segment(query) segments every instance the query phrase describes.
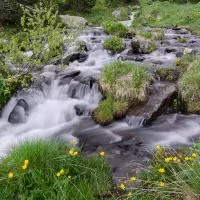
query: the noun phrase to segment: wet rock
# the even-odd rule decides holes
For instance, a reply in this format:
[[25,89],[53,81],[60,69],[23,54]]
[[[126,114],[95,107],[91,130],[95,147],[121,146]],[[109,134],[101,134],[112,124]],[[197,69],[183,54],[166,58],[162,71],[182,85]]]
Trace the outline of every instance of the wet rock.
[[27,103],[24,99],[20,99],[20,101],[19,99],[16,105],[12,111],[9,116],[8,121],[13,124],[17,124],[25,122],[26,116],[28,112],[29,108],[28,104]]
[[56,73],[60,71],[60,66],[55,65],[51,64],[50,65],[46,65],[43,69],[44,72],[55,72]]
[[68,64],[77,60],[80,62],[84,62],[86,59],[87,61],[88,55],[87,53],[74,52],[74,53],[69,54],[64,57],[61,61],[61,63],[66,64],[64,65],[68,65]]
[[62,22],[69,28],[77,28],[84,27],[88,25],[88,21],[82,17],[75,16],[65,15],[61,15],[59,16]]
[[129,109],[128,116],[134,115],[135,116],[143,117],[145,119],[144,124],[150,124],[150,123],[167,109],[173,95],[176,91],[176,89],[175,84],[167,82],[161,82],[157,81],[153,83],[151,90],[151,92],[147,101],[143,104],[137,106],[133,106],[133,107]]
[[189,34],[190,32],[186,29],[182,29],[177,32],[180,34]]
[[80,55],[78,61],[79,62],[81,63],[87,60],[88,56],[88,54],[87,53],[83,53],[81,54]]
[[72,71],[68,71],[60,74],[61,78],[62,79],[69,78],[69,77],[73,78],[79,75],[80,73],[80,71],[79,70],[76,70]]
[[142,38],[136,37],[132,39],[131,44],[132,49],[134,54],[146,54],[150,53],[156,49],[156,47],[155,43],[152,42],[144,39]]
[[184,55],[183,52],[177,52],[176,55],[177,58],[179,58],[183,56]]
[[172,48],[167,48],[166,47],[165,52],[168,53],[176,52],[176,49]]
[[192,50],[194,49],[189,48],[185,48],[183,53],[184,55],[189,54],[187,55],[192,55],[194,51]]

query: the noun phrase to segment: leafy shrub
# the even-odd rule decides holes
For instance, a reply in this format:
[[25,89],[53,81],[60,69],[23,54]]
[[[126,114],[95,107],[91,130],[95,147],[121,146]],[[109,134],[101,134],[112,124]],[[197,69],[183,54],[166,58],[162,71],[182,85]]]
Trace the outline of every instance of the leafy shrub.
[[125,45],[123,39],[120,38],[116,36],[112,36],[114,37],[111,37],[105,40],[103,45],[105,49],[112,50],[110,51],[115,52],[119,53],[123,51],[125,47]]
[[83,200],[87,199],[94,200],[99,193],[106,192],[111,186],[111,172],[109,168],[102,158],[92,157],[88,159],[80,155],[79,154],[79,150],[72,145],[72,146],[67,147],[65,143],[57,141],[34,141],[30,142],[21,143],[20,146],[13,148],[6,158],[2,159],[0,169],[1,174],[0,183],[0,191],[1,189],[0,198],[3,199],[71,199]]
[[69,4],[70,4],[73,10],[80,11],[90,11],[92,7],[93,8],[95,6],[96,0],[80,0],[82,1],[78,0],[69,0]]
[[103,25],[104,31],[108,34],[109,34],[121,37],[127,37],[129,36],[129,32],[128,28],[123,25],[123,24],[115,22],[104,22]]

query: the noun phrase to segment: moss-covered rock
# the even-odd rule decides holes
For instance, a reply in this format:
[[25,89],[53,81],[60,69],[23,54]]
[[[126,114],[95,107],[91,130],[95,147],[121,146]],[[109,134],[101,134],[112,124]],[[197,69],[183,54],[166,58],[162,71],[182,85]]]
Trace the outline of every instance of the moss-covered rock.
[[132,46],[133,53],[138,54],[147,54],[152,52],[156,50],[156,48],[157,48],[155,43],[149,40],[143,39],[145,38],[140,37],[136,36],[138,37],[133,38],[131,42],[131,46]]

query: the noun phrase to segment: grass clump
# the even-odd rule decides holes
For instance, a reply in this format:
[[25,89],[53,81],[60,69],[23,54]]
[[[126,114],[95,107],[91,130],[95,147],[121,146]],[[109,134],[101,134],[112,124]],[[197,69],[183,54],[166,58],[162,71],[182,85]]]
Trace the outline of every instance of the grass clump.
[[147,1],[143,0],[141,0],[141,6],[139,11],[133,24],[136,27],[150,26],[157,27],[163,27],[168,26],[177,27],[175,26],[183,27],[191,29],[193,33],[200,34],[200,15],[199,11],[200,9],[200,5],[199,3],[195,4],[190,3],[184,4],[178,4],[167,1],[162,2],[158,1],[154,1],[151,5],[148,5]]
[[[113,119],[118,119],[124,117],[129,108],[133,104],[137,104],[145,101],[147,97],[148,92],[148,88],[150,84],[150,78],[147,72],[146,68],[128,62],[124,62],[117,60],[105,66],[102,76],[100,80],[100,84],[103,92],[107,99],[103,101],[97,109],[95,113],[95,121],[101,124],[103,120],[104,116],[107,122],[107,116],[110,120],[111,123]],[[106,110],[106,106],[108,107]],[[101,115],[98,114],[101,113]]]
[[166,39],[165,38],[165,35],[163,30],[161,29],[149,29],[151,30],[145,29],[138,29],[137,32],[137,34],[145,38],[146,39],[153,41],[162,40]]
[[182,43],[188,43],[188,40],[185,38],[183,38],[179,37],[178,39],[177,37],[177,42]]
[[112,51],[110,52],[118,53],[122,52],[125,48],[125,44],[123,40],[123,39],[120,38],[116,36],[111,36],[113,37],[108,38],[105,40],[103,45],[105,49]]
[[1,162],[0,171],[1,175],[0,182],[0,195],[1,199],[9,200],[12,199],[38,199],[42,200],[49,199],[64,199],[95,200],[100,193],[110,189],[111,179],[110,168],[105,164],[104,160],[96,157],[92,157],[88,159],[80,155],[78,150],[74,146],[68,147],[63,142],[55,141],[33,141],[24,143],[19,146],[14,148]]
[[109,21],[105,22],[103,24],[104,31],[108,34],[109,34],[121,37],[128,37],[129,35],[129,29],[121,23]]
[[[178,199],[182,200],[189,199],[197,200],[200,196],[200,190],[199,186],[200,178],[200,165],[199,160],[200,146],[198,142],[191,147],[185,147],[177,149],[177,150],[156,146],[157,150],[154,154],[152,162],[151,167],[141,172],[138,178],[138,186],[134,187],[131,195],[129,195],[128,199],[133,200],[138,200],[145,199],[152,200],[156,199],[167,200],[173,200]],[[133,189],[127,187],[126,189],[130,191]]]
[[200,69],[199,71],[200,65],[200,58],[196,58],[187,68],[187,69],[183,74],[179,80],[178,84],[180,93],[181,93],[183,100],[187,103],[189,112],[200,112],[200,99],[199,95],[200,91]]

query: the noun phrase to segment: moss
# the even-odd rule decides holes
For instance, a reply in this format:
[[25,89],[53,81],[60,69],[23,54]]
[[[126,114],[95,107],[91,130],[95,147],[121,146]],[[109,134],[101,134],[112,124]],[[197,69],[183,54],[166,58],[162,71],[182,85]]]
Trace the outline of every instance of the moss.
[[113,114],[115,119],[119,119],[123,118],[126,114],[128,110],[129,106],[128,107],[128,102],[124,101],[117,101],[113,103]]
[[183,38],[179,37],[178,39],[177,37],[177,42],[182,43],[187,43],[189,41],[185,38]]
[[93,117],[95,121],[99,124],[103,125],[107,125],[111,123],[112,123],[113,119],[114,119],[113,114],[113,104],[111,99],[107,99],[100,103],[100,104],[96,110],[95,109],[94,115]]
[[119,53],[123,51],[125,47],[125,43],[124,43],[123,39],[120,38],[116,36],[114,36],[109,38],[108,38],[105,40],[103,45],[105,49],[109,50],[115,53]]
[[156,75],[158,76],[160,80],[165,81],[173,82],[177,81],[177,80],[179,77],[179,73],[177,69],[173,68],[160,68],[156,70]]

